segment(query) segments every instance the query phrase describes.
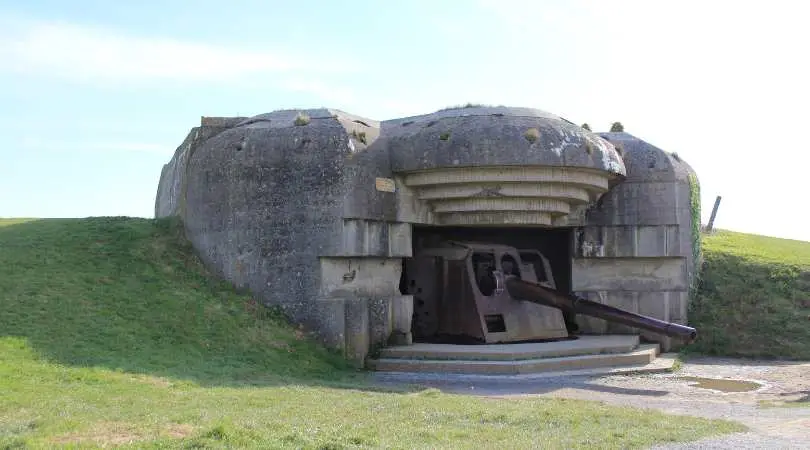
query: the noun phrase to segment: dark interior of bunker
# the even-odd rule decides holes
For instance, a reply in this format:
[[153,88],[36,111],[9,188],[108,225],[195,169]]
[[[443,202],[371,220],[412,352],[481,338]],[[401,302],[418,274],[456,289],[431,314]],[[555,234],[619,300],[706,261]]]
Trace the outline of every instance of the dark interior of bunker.
[[[553,282],[555,288],[563,292],[571,292],[572,286],[573,228],[446,227],[426,226],[413,226],[413,254],[418,255],[425,249],[440,247],[450,242],[470,242],[508,246],[518,249],[522,263],[531,263],[534,269],[533,274],[538,282]],[[443,296],[435,291],[441,282],[426,283],[425,278],[416,276],[415,264],[422,264],[423,260],[415,258],[404,258],[400,287],[400,293],[414,296],[414,308],[412,328],[414,342],[464,344],[485,344],[483,340],[468,333],[459,332],[451,334],[441,333],[441,321],[456,320],[464,321],[464,317],[470,318],[470,311],[443,311],[437,304]],[[495,256],[489,252],[473,253],[472,259],[478,291],[485,296],[491,295],[496,288],[491,274],[495,267]],[[501,256],[501,270],[507,274],[521,277],[520,267],[510,255]],[[502,331],[503,323],[497,316],[485,316],[484,320],[489,331]],[[449,274],[450,280],[445,280],[443,284],[446,288],[464,290],[463,280],[453,276],[452,269]],[[572,335],[578,330],[573,314],[563,314],[566,330]],[[544,265],[539,253],[547,259],[546,270],[550,269],[552,280],[548,280],[544,270]],[[464,263],[450,260],[449,265]],[[528,339],[523,342],[534,342],[538,339]]]

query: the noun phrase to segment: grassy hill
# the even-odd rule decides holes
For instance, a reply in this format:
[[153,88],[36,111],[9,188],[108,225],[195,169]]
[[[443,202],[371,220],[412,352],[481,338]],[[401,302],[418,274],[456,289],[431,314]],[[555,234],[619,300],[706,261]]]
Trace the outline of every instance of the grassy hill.
[[0,328],[5,335],[24,337],[44,358],[64,364],[105,367],[109,369],[183,378],[206,384],[256,383],[288,378],[321,377],[342,370],[342,359],[299,337],[281,319],[263,311],[263,320],[257,320],[248,312],[255,310],[249,297],[239,295],[228,285],[208,276],[181,237],[180,228],[171,222],[153,222],[120,218],[95,218],[86,220],[45,220],[0,228],[0,291],[3,295]]
[[724,231],[703,237],[704,265],[701,284],[696,301],[690,305],[689,322],[698,329],[699,338],[688,350],[713,355],[810,360],[810,242],[806,242]]
[[340,357],[324,349],[246,296],[209,277],[183,238],[177,222],[119,218],[94,218],[79,220],[0,221],[0,448],[52,448],[56,446],[128,446],[134,448],[360,448],[364,447],[409,448],[531,448],[539,442],[554,448],[640,448],[656,443],[693,439],[742,429],[736,424],[558,399],[481,399],[441,394],[434,391],[384,392],[374,388],[363,375],[349,369]]

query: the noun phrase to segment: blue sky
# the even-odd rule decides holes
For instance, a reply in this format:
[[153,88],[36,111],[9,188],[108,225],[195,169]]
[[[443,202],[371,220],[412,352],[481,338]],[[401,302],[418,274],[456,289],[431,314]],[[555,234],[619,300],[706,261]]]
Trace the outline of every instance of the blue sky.
[[161,168],[201,116],[252,115],[283,108],[330,106],[379,120],[428,112],[450,105],[472,102],[537,107],[605,132],[612,121],[621,120],[629,132],[687,160],[697,170],[702,185],[705,222],[716,195],[723,195],[717,227],[810,241],[810,227],[802,224],[810,149],[803,132],[808,124],[810,68],[805,59],[810,30],[802,20],[809,12],[802,2],[773,0],[768,2],[520,1],[515,0],[353,1],[141,1],[137,2],[0,0],[0,217],[79,217],[103,215],[151,216]]

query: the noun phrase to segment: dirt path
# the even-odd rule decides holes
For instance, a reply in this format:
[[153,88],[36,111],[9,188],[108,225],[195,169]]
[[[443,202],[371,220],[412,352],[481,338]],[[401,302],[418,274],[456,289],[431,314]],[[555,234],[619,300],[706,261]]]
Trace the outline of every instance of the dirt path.
[[[653,408],[671,413],[713,418],[723,418],[741,422],[750,428],[749,432],[694,443],[671,445],[658,448],[726,448],[730,449],[751,448],[810,448],[810,364],[767,363],[708,358],[690,361],[676,374],[642,376],[607,377],[590,381],[599,386],[618,389],[614,392],[594,391],[576,387],[559,389],[544,395],[597,400],[613,404]],[[722,392],[697,385],[701,378],[708,379],[711,388],[711,380],[720,379],[756,382],[761,386],[752,391],[742,392]],[[742,388],[732,382],[725,386],[721,382],[719,388]],[[781,404],[803,405],[807,407],[776,407]]]
[[[611,404],[657,409],[668,413],[734,420],[747,425],[751,431],[693,443],[672,445],[658,448],[729,448],[810,449],[810,363],[756,362],[727,359],[702,358],[689,360],[676,374],[626,375],[599,377],[571,377],[507,379],[492,377],[455,376],[432,377],[428,376],[412,377],[410,381],[451,392],[475,395],[506,397],[519,396],[540,396],[574,398],[600,401]],[[718,379],[758,383],[752,386],[728,383],[720,388],[756,388],[745,392],[723,392],[696,386],[701,377],[708,379],[709,384]],[[396,377],[382,377],[383,383],[406,381]],[[774,406],[780,404],[791,404],[799,407]]]

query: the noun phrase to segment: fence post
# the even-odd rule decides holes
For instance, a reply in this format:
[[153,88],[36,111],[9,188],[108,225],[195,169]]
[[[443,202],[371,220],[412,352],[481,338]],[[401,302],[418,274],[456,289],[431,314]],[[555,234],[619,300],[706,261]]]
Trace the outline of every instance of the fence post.
[[709,221],[706,227],[706,232],[709,233],[712,231],[713,226],[719,206],[721,200],[721,196],[717,195],[712,211]]

